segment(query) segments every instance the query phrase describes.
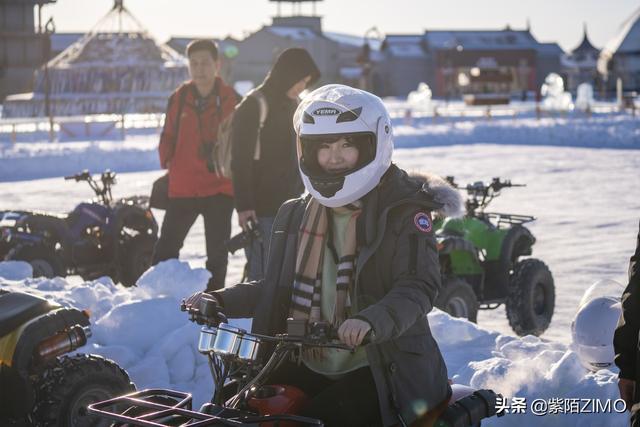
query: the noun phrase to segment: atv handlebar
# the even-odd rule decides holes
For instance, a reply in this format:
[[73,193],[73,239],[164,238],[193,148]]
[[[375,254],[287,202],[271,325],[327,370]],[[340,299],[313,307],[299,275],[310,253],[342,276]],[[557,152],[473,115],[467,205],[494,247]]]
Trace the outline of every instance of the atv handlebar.
[[65,176],[64,179],[67,180],[74,180],[77,182],[82,181],[86,181],[90,179],[91,179],[91,175],[89,171],[85,169],[81,172],[77,174],[69,176]]
[[466,204],[467,215],[474,216],[478,210],[482,211],[494,198],[498,196],[503,188],[518,187],[523,187],[527,185],[523,184],[513,184],[510,179],[503,180],[499,177],[494,177],[488,185],[481,181],[477,181],[462,187],[455,182],[455,178],[452,176],[447,176],[446,181],[452,186],[457,189],[465,189],[469,197],[465,204]]
[[[287,329],[286,333],[273,336],[254,334],[250,334],[266,341],[299,344],[303,346],[328,347],[353,350],[351,347],[333,342],[339,340],[337,330],[327,322],[310,322],[305,319],[296,319],[288,318],[287,323]],[[189,314],[191,321],[200,325],[206,325],[210,327],[215,327],[228,321],[217,300],[212,294],[202,293],[197,297],[193,296],[181,302],[180,310]],[[364,337],[361,345],[369,344],[371,339],[371,330]]]
[[100,199],[101,202],[107,206],[111,204],[112,200],[111,188],[116,181],[116,174],[108,169],[103,172],[100,177],[100,181],[102,182],[102,186],[94,179],[89,171],[86,169],[79,173],[74,175],[64,177],[65,180],[74,180],[77,182],[86,181],[94,192]]
[[527,185],[523,184],[514,184],[508,179],[503,181],[498,177],[494,177],[490,184],[486,185],[481,181],[474,182],[473,184],[468,184],[465,188],[469,194],[476,195],[476,194],[481,196],[490,194],[491,192],[496,193],[500,191],[504,188],[517,187],[523,187]]

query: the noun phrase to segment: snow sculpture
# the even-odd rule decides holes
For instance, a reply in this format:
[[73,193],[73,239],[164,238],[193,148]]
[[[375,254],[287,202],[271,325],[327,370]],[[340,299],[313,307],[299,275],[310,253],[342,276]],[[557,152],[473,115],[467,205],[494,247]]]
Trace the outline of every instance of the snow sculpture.
[[416,111],[420,112],[431,113],[433,112],[434,106],[432,102],[432,92],[429,86],[425,83],[421,82],[418,86],[417,90],[410,92],[407,98],[407,101],[412,111]]
[[575,104],[576,108],[584,112],[592,110],[594,102],[593,89],[592,85],[588,83],[581,83],[577,88],[577,93],[576,100]]
[[572,110],[574,106],[573,105],[571,93],[564,91],[564,83],[562,77],[555,73],[551,73],[545,78],[545,82],[541,88],[541,94],[543,97],[542,106],[543,110],[564,112]]

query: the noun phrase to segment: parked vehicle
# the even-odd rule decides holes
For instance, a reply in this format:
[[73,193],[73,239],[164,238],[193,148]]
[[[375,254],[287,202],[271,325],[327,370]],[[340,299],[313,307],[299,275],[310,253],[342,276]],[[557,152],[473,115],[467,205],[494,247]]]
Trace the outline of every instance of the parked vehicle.
[[[198,347],[199,352],[208,357],[215,386],[214,394],[210,402],[194,411],[190,393],[159,389],[146,390],[88,405],[89,413],[111,421],[120,426],[230,425],[237,426],[323,426],[321,420],[301,416],[297,414],[309,399],[303,391],[296,387],[285,384],[269,385],[269,374],[288,358],[298,356],[303,349],[323,347],[352,349],[335,340],[335,333],[327,322],[309,323],[305,320],[287,320],[287,333],[274,336],[255,335],[226,323],[226,319],[217,309],[215,301],[211,298],[202,300],[199,307],[182,305],[182,310],[190,314],[191,320],[202,325]],[[454,385],[452,399],[448,408],[440,417],[442,425],[461,426],[479,425],[480,420],[496,415],[496,401],[500,396],[490,390],[475,390],[469,387]],[[274,349],[266,362],[262,356],[267,349]],[[116,410],[113,406],[129,406],[124,412]]]
[[114,200],[112,194],[112,188],[115,183],[116,173],[106,170],[96,181],[87,170],[64,179],[88,183],[96,196],[95,200],[78,204],[67,216],[35,211],[0,211],[0,259],[27,261],[32,265],[34,276],[54,277],[78,274],[88,281],[106,275],[127,286],[133,286],[139,277],[150,265],[154,246],[157,239],[158,227],[156,220],[148,205],[148,196],[135,196]]
[[[541,335],[549,325],[554,311],[555,299],[554,281],[550,270],[543,261],[531,257],[536,239],[525,225],[535,220],[533,216],[491,212],[484,211],[490,202],[501,194],[501,189],[522,186],[495,177],[491,183],[476,182],[462,188],[467,192],[466,215],[462,218],[449,218],[434,222],[442,273],[443,286],[435,305],[456,317],[464,317],[476,322],[478,309],[494,309],[505,303],[509,324],[518,335]],[[448,182],[457,187],[453,177],[448,177]]]
[[71,354],[84,345],[91,333],[88,312],[72,308],[64,308],[45,299],[24,293],[0,291],[0,426],[108,426],[109,423],[86,414],[86,406],[92,403],[136,390],[126,372],[113,362],[96,355],[80,354]]

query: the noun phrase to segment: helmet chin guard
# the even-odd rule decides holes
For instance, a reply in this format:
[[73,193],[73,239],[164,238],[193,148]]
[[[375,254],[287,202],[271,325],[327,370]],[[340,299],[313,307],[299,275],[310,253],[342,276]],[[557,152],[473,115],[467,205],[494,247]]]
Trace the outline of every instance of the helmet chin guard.
[[[322,204],[328,207],[337,207],[346,205],[359,199],[375,188],[390,165],[393,151],[393,138],[390,118],[383,103],[377,96],[361,90],[342,85],[327,85],[313,91],[299,105],[294,116],[294,125],[297,135],[297,149],[300,172],[307,191]],[[359,162],[354,168],[339,174],[332,174],[323,170],[318,164],[317,151],[314,147],[315,141],[330,138],[336,140],[342,137],[358,139]]]

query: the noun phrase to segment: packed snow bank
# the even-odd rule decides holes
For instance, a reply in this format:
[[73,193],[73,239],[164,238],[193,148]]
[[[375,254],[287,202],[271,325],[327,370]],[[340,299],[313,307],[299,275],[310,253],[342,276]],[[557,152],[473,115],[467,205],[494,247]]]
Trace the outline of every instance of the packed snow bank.
[[[18,263],[0,263],[0,289],[33,293],[66,304],[89,309],[92,313],[93,336],[83,351],[100,354],[114,360],[127,370],[139,389],[161,387],[193,392],[196,406],[211,398],[212,383],[205,357],[197,352],[199,326],[188,321],[187,315],[178,309],[181,298],[205,287],[210,273],[201,268],[192,268],[185,262],[170,259],[149,270],[140,278],[138,288],[117,287],[108,277],[76,285],[61,279],[24,279],[24,267]],[[520,339],[485,330],[467,321],[453,318],[437,309],[429,314],[432,331],[446,359],[450,377],[456,382],[479,388],[491,388],[509,398],[526,398],[527,408],[536,399],[605,399],[617,400],[616,373],[606,370],[590,373],[582,367],[575,353],[565,345],[529,336]],[[482,423],[491,426],[509,426],[517,423],[521,426],[602,426],[625,426],[628,416],[623,413],[533,415],[528,408],[525,414],[511,414]],[[250,328],[250,319],[234,320],[237,327]],[[20,279],[10,281],[7,276]]]
[[486,143],[508,145],[556,146],[601,148],[630,149],[640,149],[640,121],[637,117],[621,114],[602,114],[589,117],[544,117],[540,119],[531,116],[494,118],[490,120],[483,118],[461,118],[451,119],[447,118],[434,121],[430,118],[415,119],[409,124],[399,122],[394,124],[395,147],[408,148],[449,145]]
[[32,273],[33,271],[31,266],[29,263],[22,261],[7,261],[5,262],[0,262],[0,279],[13,280],[21,280],[32,277]]
[[142,137],[137,137],[122,141],[106,141],[58,143],[18,143],[13,145],[0,143],[0,181],[13,181],[72,175],[86,169],[94,173],[99,173],[107,169],[119,172],[147,171],[159,169],[159,161],[157,150],[158,136],[153,134]]
[[[403,119],[393,119],[395,146],[399,148],[427,147],[466,144],[484,144],[554,146],[627,149],[640,149],[640,119],[626,114],[599,114],[591,116],[545,117],[539,120],[530,115],[510,117],[482,118],[463,117],[431,119],[426,117],[414,119],[409,124]],[[69,175],[84,169],[97,173],[109,168],[117,172],[149,171],[159,169],[157,146],[159,136],[154,128],[144,133],[130,136],[124,141],[103,141],[56,143],[31,142],[11,144],[0,142],[0,181],[15,181]]]

